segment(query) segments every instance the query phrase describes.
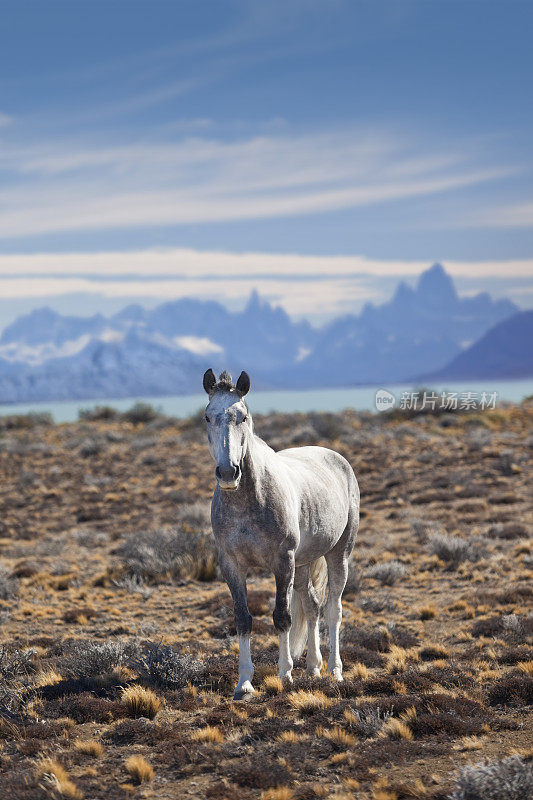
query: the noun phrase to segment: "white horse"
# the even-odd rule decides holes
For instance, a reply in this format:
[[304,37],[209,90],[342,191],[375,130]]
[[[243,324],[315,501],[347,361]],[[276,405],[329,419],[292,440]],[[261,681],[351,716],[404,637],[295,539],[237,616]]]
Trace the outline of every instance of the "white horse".
[[228,372],[223,372],[217,381],[212,369],[204,374],[203,385],[209,396],[206,417],[209,446],[216,464],[217,485],[212,499],[212,522],[222,573],[232,594],[239,645],[239,678],[233,699],[240,699],[253,692],[252,680],[254,671],[250,651],[251,617],[248,610],[246,580],[250,567],[273,570],[276,582],[276,596],[273,620],[279,635],[279,677],[292,681],[293,658],[302,654],[308,639],[307,674],[319,677],[322,664],[319,636],[319,612],[328,591],[325,613],[330,635],[329,671],[337,681],[342,681],[342,665],[339,649],[339,631],[342,614],[341,597],[346,583],[349,557],[353,548],[359,522],[359,488],[351,465],[337,452],[321,447],[292,448],[276,452],[254,433],[251,415],[243,399],[251,387],[248,375],[243,371],[234,387]]

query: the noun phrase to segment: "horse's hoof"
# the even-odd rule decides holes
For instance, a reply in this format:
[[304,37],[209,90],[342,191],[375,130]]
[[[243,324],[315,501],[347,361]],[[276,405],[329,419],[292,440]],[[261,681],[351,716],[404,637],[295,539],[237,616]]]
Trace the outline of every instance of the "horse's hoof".
[[319,667],[316,667],[309,670],[307,670],[307,675],[311,678],[320,678],[321,676],[321,671]]
[[280,674],[279,676],[281,680],[291,684],[293,683],[293,678],[291,672],[288,672],[284,674]]
[[343,680],[342,672],[340,668],[336,668],[331,671],[331,675],[334,680],[339,683],[344,681]]
[[255,692],[255,690],[252,685],[248,680],[240,688],[236,688],[232,699],[238,701],[242,700],[246,701],[252,699]]

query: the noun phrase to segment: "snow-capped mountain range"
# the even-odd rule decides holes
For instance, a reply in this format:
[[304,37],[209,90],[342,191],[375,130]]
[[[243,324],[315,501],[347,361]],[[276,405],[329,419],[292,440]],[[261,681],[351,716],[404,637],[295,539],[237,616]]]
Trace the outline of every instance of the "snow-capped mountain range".
[[218,302],[184,299],[165,303],[151,310],[132,304],[113,316],[71,317],[43,307],[23,316],[4,329],[0,337],[0,402],[26,402],[57,399],[80,399],[198,393],[202,374],[207,367],[249,370],[257,388],[338,386],[406,380],[421,374],[436,373],[495,325],[519,311],[510,300],[493,301],[485,292],[469,298],[458,298],[452,279],[438,263],[421,274],[415,289],[402,282],[389,302],[379,306],[367,304],[359,315],[345,315],[318,330],[305,321],[295,323],[281,307],[274,307],[254,291],[243,311],[231,312]]

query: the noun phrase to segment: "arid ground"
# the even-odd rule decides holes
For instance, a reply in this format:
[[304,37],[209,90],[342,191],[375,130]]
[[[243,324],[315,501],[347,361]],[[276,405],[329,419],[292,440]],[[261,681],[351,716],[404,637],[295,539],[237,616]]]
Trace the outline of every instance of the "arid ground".
[[[140,407],[123,416],[102,410],[73,424],[54,425],[42,418],[0,418],[0,798],[57,798],[212,798],[277,800],[350,797],[389,800],[405,798],[484,798],[483,788],[467,793],[467,787],[500,780],[502,800],[507,778],[523,789],[532,779],[533,733],[533,567],[530,457],[533,446],[533,403],[517,406],[480,413],[413,416],[356,414],[271,415],[255,418],[256,431],[275,448],[317,443],[338,449],[352,464],[361,486],[362,518],[344,601],[342,640],[345,683],[306,679],[303,659],[295,665],[293,685],[282,685],[276,676],[277,641],[272,623],[273,581],[269,575],[252,575],[249,585],[257,695],[250,702],[231,702],[237,663],[230,594],[217,575],[208,510],[215,472],[207,450],[202,416],[178,422]],[[505,762],[457,777],[457,770],[487,759]]]

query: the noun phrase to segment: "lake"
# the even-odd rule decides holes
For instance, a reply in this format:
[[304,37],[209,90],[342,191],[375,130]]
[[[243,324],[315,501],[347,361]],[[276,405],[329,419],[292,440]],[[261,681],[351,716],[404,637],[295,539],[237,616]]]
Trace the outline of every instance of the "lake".
[[[285,412],[308,412],[313,411],[334,412],[349,408],[376,412],[375,397],[378,389],[386,389],[395,396],[397,406],[403,393],[414,390],[411,384],[391,385],[383,384],[379,386],[358,387],[333,389],[260,391],[252,391],[248,403],[252,413]],[[202,393],[187,396],[151,397],[135,397],[123,399],[82,400],[0,405],[0,415],[34,412],[50,412],[57,423],[77,421],[79,409],[103,405],[111,406],[120,411],[126,410],[139,401],[149,403],[166,414],[180,418],[192,415],[206,404],[206,394]],[[430,387],[438,394],[444,391],[458,393],[471,392],[480,398],[483,391],[488,395],[497,392],[498,402],[519,402],[533,393],[533,378],[518,380],[501,381],[496,380],[451,382],[444,384],[434,384]]]

